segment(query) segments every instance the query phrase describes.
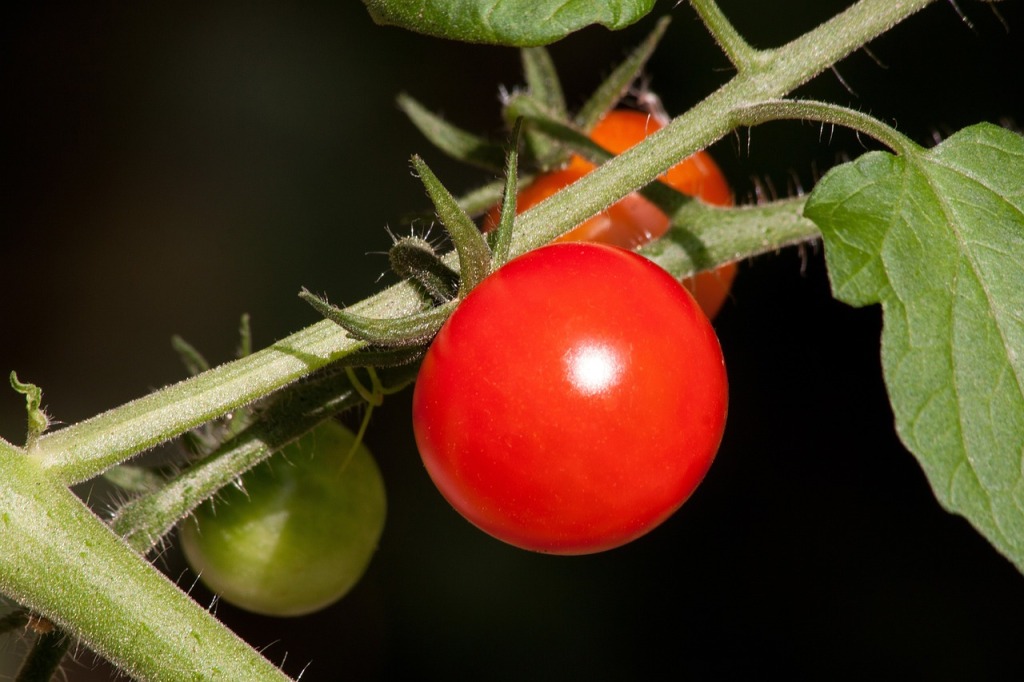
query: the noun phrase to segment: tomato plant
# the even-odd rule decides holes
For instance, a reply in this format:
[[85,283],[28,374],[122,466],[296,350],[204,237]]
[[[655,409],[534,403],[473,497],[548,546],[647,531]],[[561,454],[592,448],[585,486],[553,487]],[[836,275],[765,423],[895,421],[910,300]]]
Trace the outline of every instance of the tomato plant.
[[541,248],[511,261],[472,290],[438,333],[420,368],[413,399],[415,439],[429,474],[448,501],[471,522],[501,540],[526,549],[563,554],[582,554],[610,549],[635,539],[665,520],[688,498],[707,472],[722,437],[727,408],[727,378],[717,336],[692,296],[670,275],[639,255],[614,247],[585,243],[562,243]]
[[224,489],[220,496],[196,509],[194,516],[181,524],[179,532],[184,555],[203,582],[223,599],[248,611],[277,616],[298,616],[324,608],[344,596],[359,580],[369,563],[383,529],[386,510],[385,492],[380,473],[368,449],[361,443],[356,448],[353,433],[336,422],[327,421],[241,477],[241,486]]
[[[558,241],[591,241],[634,249],[665,234],[669,227],[669,220],[657,207],[638,193],[632,193],[568,232]],[[725,206],[733,204],[732,191],[720,170],[708,152],[699,151],[669,169],[659,179],[675,189],[713,205]],[[592,140],[613,154],[620,154],[663,127],[663,121],[655,115],[633,110],[617,109],[609,112],[598,122],[590,134]],[[597,166],[574,154],[565,167],[542,174],[518,193],[517,212],[525,211],[592,171]],[[736,264],[730,263],[711,271],[706,271],[684,280],[684,284],[693,294],[709,318],[714,318],[724,303],[736,274]],[[495,207],[484,218],[485,229],[492,229],[498,222],[501,207]]]

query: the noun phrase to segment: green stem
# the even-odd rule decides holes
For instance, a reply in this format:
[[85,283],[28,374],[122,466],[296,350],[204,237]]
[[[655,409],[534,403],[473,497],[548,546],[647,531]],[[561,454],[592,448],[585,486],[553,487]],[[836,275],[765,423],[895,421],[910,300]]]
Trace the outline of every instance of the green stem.
[[741,71],[754,67],[759,58],[759,52],[751,46],[737,31],[718,6],[714,0],[691,0],[691,4],[720,47],[736,68]]
[[[720,264],[774,251],[785,246],[819,239],[821,235],[816,225],[803,216],[804,196],[761,205],[730,209],[711,207],[698,202],[691,202],[677,211],[671,230],[681,232],[670,239],[662,239],[640,248],[641,253],[678,278],[685,277]],[[680,223],[686,225],[685,233],[679,227]]]
[[68,489],[53,480],[36,460],[17,450],[0,449],[0,591],[40,613],[138,680],[225,680],[235,681],[287,679],[279,670],[221,624],[121,540]]
[[782,99],[768,101],[740,109],[735,112],[733,120],[736,125],[751,126],[774,120],[791,119],[812,120],[846,127],[866,134],[881,142],[897,153],[903,154],[920,148],[917,144],[891,127],[871,116],[849,108],[822,102],[803,100],[787,100]]

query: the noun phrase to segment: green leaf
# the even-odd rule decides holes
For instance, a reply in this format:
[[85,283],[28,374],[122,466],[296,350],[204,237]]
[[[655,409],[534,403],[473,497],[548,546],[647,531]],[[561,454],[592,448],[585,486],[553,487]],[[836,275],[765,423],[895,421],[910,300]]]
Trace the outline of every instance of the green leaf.
[[598,23],[616,31],[635,22],[651,11],[655,0],[606,0],[599,2],[588,0],[363,0],[373,20],[379,24],[397,26],[428,35],[462,41],[523,47],[549,44],[585,26]]
[[939,501],[951,511],[964,515],[987,539],[1024,572],[1024,260],[1024,137],[986,123],[961,131],[930,151],[912,152],[899,157],[875,151],[832,171],[817,185],[805,212],[822,230],[833,291],[839,299],[858,306],[879,302],[883,305],[882,364],[900,438],[921,463]]

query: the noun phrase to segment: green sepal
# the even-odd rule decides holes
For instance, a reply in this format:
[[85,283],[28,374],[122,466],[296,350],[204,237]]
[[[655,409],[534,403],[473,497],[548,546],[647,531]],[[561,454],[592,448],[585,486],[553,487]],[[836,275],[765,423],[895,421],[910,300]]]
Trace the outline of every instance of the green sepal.
[[534,97],[524,93],[517,93],[508,99],[505,110],[506,116],[512,116],[513,120],[521,118],[525,121],[526,130],[538,132],[563,146],[575,151],[585,151],[592,154],[605,154],[605,159],[612,156],[591,140],[581,129],[560,119],[558,115]]
[[174,334],[171,339],[172,348],[176,351],[185,366],[187,371],[190,376],[194,376],[207,370],[211,367],[208,362],[202,354],[182,337]]
[[401,278],[412,280],[422,287],[435,302],[442,303],[454,298],[458,294],[459,275],[441,260],[429,242],[419,237],[406,237],[398,239],[389,251],[388,256],[392,270]]
[[432,202],[439,218],[449,235],[459,258],[460,281],[459,286],[459,297],[464,296],[490,273],[491,253],[486,240],[473,221],[459,206],[456,200],[419,156],[413,156],[412,165],[423,183]]
[[42,389],[33,384],[20,382],[15,371],[10,373],[10,382],[13,389],[26,397],[27,429],[26,445],[31,445],[34,440],[47,430],[50,423],[49,418],[41,407],[42,395]]
[[522,48],[520,54],[525,78],[528,90],[545,104],[552,111],[567,116],[567,108],[560,81],[549,52],[543,47]]
[[252,354],[252,338],[250,320],[250,315],[247,313],[243,313],[240,318],[239,327],[239,347],[237,353],[237,358],[245,358]]
[[615,68],[612,72],[597,88],[575,116],[575,123],[582,131],[588,131],[610,110],[615,107],[627,92],[632,84],[641,74],[644,67],[664,35],[670,22],[670,18],[666,16],[658,21],[655,27],[643,42],[634,49],[626,59]]
[[[476,216],[488,211],[502,200],[506,184],[505,180],[497,180],[469,192],[458,198],[459,206],[469,215]],[[520,177],[521,183],[527,183],[533,179],[532,175]]]
[[458,300],[451,301],[426,311],[397,318],[369,318],[347,312],[304,289],[298,295],[315,308],[321,315],[339,325],[353,338],[367,342],[373,345],[387,348],[420,346],[425,344],[434,336],[457,305]]
[[517,212],[517,192],[518,150],[522,132],[522,119],[517,119],[513,131],[507,157],[505,187],[499,224],[494,233],[492,252],[492,270],[496,270],[507,262],[510,257],[515,216]]
[[448,155],[460,161],[494,172],[501,172],[504,160],[504,151],[500,145],[455,126],[430,111],[412,97],[403,93],[398,96],[397,104],[421,133],[435,146]]
[[[527,87],[526,92],[554,116],[562,120],[568,120],[568,111],[559,79],[549,52],[543,47],[524,48],[520,51],[522,65]],[[564,148],[554,143],[544,135],[534,134],[528,131],[525,136],[525,152],[528,158],[533,159],[537,167],[545,170],[559,166],[567,160],[568,154]]]

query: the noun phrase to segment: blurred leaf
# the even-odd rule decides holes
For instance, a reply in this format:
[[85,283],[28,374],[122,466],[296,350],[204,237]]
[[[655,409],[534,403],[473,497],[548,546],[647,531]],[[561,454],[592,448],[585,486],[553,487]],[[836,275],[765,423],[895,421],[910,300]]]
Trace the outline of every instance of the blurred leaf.
[[398,106],[409,117],[412,122],[431,143],[450,156],[460,161],[498,173],[504,168],[505,154],[503,147],[451,124],[427,109],[413,98],[405,94],[400,94],[397,99]]
[[549,52],[544,47],[534,47],[521,49],[521,60],[528,90],[545,104],[547,108],[564,118],[569,115],[560,81]]
[[947,509],[965,516],[986,538],[1024,572],[1024,264],[1024,137],[985,123],[962,131],[931,150],[913,151],[898,157],[877,151],[833,170],[821,181],[808,202],[805,213],[821,227],[834,295],[857,307],[878,302],[883,305],[882,364],[899,436],[923,466],[936,496]]
[[643,42],[634,49],[627,58],[614,69],[602,82],[576,115],[575,122],[578,127],[589,132],[606,113],[618,104],[635,80],[640,77],[647,62],[653,54],[666,31],[670,21],[670,17],[664,17],[657,22],[656,26]]
[[549,44],[590,24],[600,24],[614,30],[623,28],[635,22],[651,11],[655,0],[363,0],[373,20],[379,24],[397,26],[428,35],[462,41],[523,47]]
[[[544,47],[534,47],[521,49],[521,59],[529,96],[539,101],[543,107],[561,120],[568,120],[568,111],[560,81],[549,53]],[[569,156],[562,147],[554,143],[545,136],[526,131],[524,135],[528,158],[535,159],[539,168],[549,169],[562,164]],[[514,118],[508,123],[513,124]]]

